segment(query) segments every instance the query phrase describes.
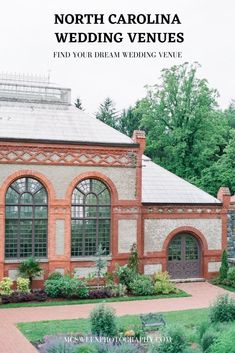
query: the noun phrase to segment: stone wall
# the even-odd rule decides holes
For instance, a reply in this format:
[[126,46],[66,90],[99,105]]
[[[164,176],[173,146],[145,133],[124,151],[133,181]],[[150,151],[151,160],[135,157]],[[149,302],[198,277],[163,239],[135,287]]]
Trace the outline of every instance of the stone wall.
[[144,252],[146,253],[154,251],[161,251],[163,247],[163,244],[168,235],[174,230],[181,227],[192,227],[200,231],[205,237],[207,241],[209,250],[221,250],[222,244],[222,223],[221,219],[203,219],[197,218],[199,219],[145,219],[144,224]]
[[227,238],[227,243],[228,257],[231,258],[235,259],[235,210],[229,210],[228,215],[228,219]]
[[124,200],[131,200],[136,198],[136,168],[111,167],[81,166],[67,166],[47,165],[49,166],[41,165],[26,165],[2,164],[0,167],[0,186],[6,178],[10,175],[17,171],[22,170],[30,170],[41,173],[52,183],[56,193],[56,197],[60,199],[64,198],[67,190],[69,186],[73,179],[83,173],[88,172],[95,172],[97,171],[105,175],[112,180],[117,190],[119,199]]

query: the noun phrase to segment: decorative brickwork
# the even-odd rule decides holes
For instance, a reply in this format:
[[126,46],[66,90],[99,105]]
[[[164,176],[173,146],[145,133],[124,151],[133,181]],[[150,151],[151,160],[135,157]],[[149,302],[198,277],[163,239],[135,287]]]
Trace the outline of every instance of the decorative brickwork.
[[73,147],[75,148],[69,148],[49,147],[45,146],[35,147],[28,145],[16,146],[11,144],[7,145],[0,145],[0,163],[10,163],[14,164],[18,163],[27,164],[73,165],[80,165],[85,166],[89,165],[96,166],[107,166],[130,167],[136,167],[136,153],[119,150],[115,150],[107,152],[107,150],[97,149],[88,149]]

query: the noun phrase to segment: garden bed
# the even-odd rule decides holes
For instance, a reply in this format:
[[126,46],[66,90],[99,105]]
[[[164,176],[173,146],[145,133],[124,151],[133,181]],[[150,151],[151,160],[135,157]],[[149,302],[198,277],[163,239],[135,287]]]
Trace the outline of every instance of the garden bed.
[[98,299],[80,299],[72,300],[74,299],[53,298],[49,298],[45,301],[41,302],[33,302],[35,301],[27,302],[16,303],[4,304],[0,304],[0,309],[14,308],[23,307],[32,307],[53,306],[70,305],[87,304],[105,302],[120,302],[142,300],[153,300],[167,298],[190,297],[191,295],[179,289],[178,293],[147,296],[136,296],[132,295],[121,297],[102,298]]

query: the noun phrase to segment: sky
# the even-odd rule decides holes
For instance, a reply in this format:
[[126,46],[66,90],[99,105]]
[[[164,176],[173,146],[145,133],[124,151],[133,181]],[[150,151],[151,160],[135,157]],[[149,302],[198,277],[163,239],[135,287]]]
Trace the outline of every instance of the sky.
[[[235,11],[235,0],[145,0],[85,0],[45,0],[41,1],[23,0],[9,0],[0,4],[0,72],[45,75],[49,73],[52,82],[72,89],[72,100],[79,96],[88,113],[94,114],[106,97],[110,97],[115,101],[117,110],[127,108],[145,95],[145,86],[158,84],[162,69],[185,62],[198,62],[202,65],[198,72],[198,77],[207,79],[211,88],[215,88],[220,92],[219,104],[222,109],[226,108],[235,96],[235,48],[234,43],[235,23],[233,18]],[[124,32],[162,32],[184,32],[184,43],[173,43],[169,44],[149,43],[130,44],[127,40],[120,44],[74,43],[62,44],[57,43],[54,32]],[[54,25],[54,13],[86,14],[93,13],[108,15],[112,13],[120,14],[137,13],[148,14],[178,14],[181,25],[112,25],[107,23],[103,25]],[[126,51],[149,52],[182,52],[182,58],[126,59],[101,59],[53,58],[53,51],[102,52]]]

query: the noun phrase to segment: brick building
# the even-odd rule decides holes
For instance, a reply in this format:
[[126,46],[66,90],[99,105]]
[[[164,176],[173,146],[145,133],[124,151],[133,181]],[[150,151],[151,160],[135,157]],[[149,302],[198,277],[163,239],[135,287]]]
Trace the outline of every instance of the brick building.
[[121,264],[126,263],[133,243],[137,243],[142,272],[150,274],[158,270],[168,270],[173,278],[209,278],[219,270],[222,249],[227,245],[227,214],[230,197],[227,189],[221,187],[217,199],[157,165],[144,155],[145,143],[145,134],[136,130],[132,138],[122,134],[82,111],[72,106],[70,100],[70,89],[62,88],[50,84],[38,78],[28,77],[8,77],[0,80],[0,278],[4,276],[16,277],[18,263],[32,254],[39,259],[44,270],[43,279],[54,270],[62,272],[72,271],[81,276],[93,271],[95,256],[99,243],[103,246],[108,257],[108,269],[113,270],[117,262]]

